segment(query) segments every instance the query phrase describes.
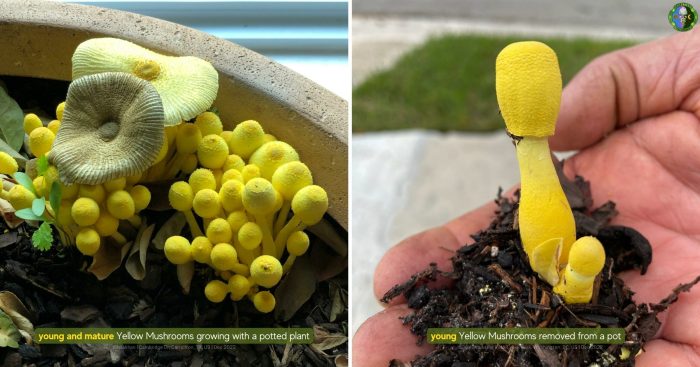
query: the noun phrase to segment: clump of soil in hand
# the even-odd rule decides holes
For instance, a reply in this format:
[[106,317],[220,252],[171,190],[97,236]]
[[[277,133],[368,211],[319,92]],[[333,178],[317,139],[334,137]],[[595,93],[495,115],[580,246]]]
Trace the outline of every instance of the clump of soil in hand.
[[[621,270],[638,269],[644,274],[651,261],[651,248],[646,238],[634,229],[608,223],[617,214],[613,201],[593,210],[589,184],[579,177],[571,181],[560,175],[563,187],[574,213],[578,237],[592,235],[597,237],[605,247],[607,261],[595,284],[592,301],[586,304],[565,304],[546,282],[540,279],[531,269],[521,244],[517,226],[518,192],[513,200],[498,195],[496,202],[499,208],[489,227],[473,235],[474,243],[458,250],[452,259],[453,271],[447,272],[439,271],[435,264],[415,275],[405,283],[395,286],[384,295],[381,301],[386,302],[402,294],[414,312],[401,319],[418,338],[418,344],[423,343],[428,328],[451,327],[461,328],[474,327],[486,328],[531,327],[617,327],[625,329],[626,337],[624,344],[587,346],[583,348],[579,345],[561,345],[544,348],[539,345],[491,345],[483,347],[472,345],[437,345],[433,351],[412,361],[411,366],[586,366],[596,363],[601,366],[633,366],[635,356],[647,341],[655,335],[660,325],[657,314],[676,301],[679,293],[690,289],[700,278],[674,289],[671,295],[657,304],[636,304],[632,299],[633,293],[617,275]],[[439,276],[455,280],[450,287],[432,290],[427,285]],[[629,357],[621,361],[620,356],[623,347],[629,351]],[[402,362],[395,360],[390,365],[400,366]]]

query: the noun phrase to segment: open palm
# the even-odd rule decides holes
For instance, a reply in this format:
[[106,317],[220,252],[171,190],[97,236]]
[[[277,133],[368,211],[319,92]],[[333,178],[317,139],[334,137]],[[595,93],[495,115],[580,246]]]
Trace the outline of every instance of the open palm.
[[[613,222],[635,228],[648,238],[653,248],[652,263],[644,276],[633,270],[622,276],[635,293],[636,302],[657,302],[669,294],[677,284],[690,281],[700,273],[700,64],[695,63],[700,55],[700,33],[692,31],[601,57],[585,68],[565,89],[556,135],[551,140],[552,148],[561,150],[582,149],[564,164],[567,176],[580,175],[590,181],[595,206],[614,200],[620,213]],[[393,285],[401,282],[433,261],[443,270],[449,269],[450,250],[469,242],[469,235],[489,224],[495,205],[489,204],[442,226],[404,240],[385,255],[375,273],[375,293],[380,296]],[[645,345],[645,352],[636,358],[637,366],[700,366],[700,285],[682,296],[670,309],[660,315],[662,325],[655,339]],[[363,324],[353,339],[353,364],[357,366],[386,366],[391,358],[410,360],[428,350],[429,346],[417,347],[409,332],[396,318],[411,311],[398,298],[392,305]]]

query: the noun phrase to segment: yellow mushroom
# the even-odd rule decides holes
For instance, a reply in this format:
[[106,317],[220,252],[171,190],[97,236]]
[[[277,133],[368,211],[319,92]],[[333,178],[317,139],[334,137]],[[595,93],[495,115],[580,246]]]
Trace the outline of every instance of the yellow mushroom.
[[244,298],[249,292],[251,287],[250,283],[246,277],[242,275],[238,274],[233,274],[228,280],[228,289],[231,295],[231,299],[234,301],[238,301]]
[[223,130],[223,126],[221,121],[218,115],[212,112],[207,111],[200,114],[196,117],[195,124],[197,125],[203,136],[212,135],[210,134],[218,135],[222,134]]
[[179,236],[170,236],[166,241],[164,245],[164,251],[165,255],[169,262],[176,265],[181,265],[192,261],[191,246],[189,242],[185,237]]
[[192,204],[192,208],[197,215],[203,218],[208,219],[217,217],[222,211],[221,205],[218,193],[211,189],[203,189],[195,194]]
[[212,244],[225,243],[230,243],[232,238],[232,233],[231,228],[229,224],[226,219],[222,218],[216,218],[211,221],[206,231],[206,236]]
[[168,196],[170,205],[174,209],[183,213],[186,219],[193,237],[204,236],[192,212],[192,208],[194,199],[194,195],[192,189],[188,183],[183,181],[179,181],[172,184],[169,190]]
[[210,253],[211,264],[212,264],[214,268],[221,271],[234,269],[236,264],[238,264],[237,253],[234,247],[228,243],[217,243],[212,249]]
[[[557,57],[552,49],[540,42],[516,42],[505,47],[498,56],[496,62],[496,88],[498,103],[508,131],[511,135],[515,136],[516,148],[521,175],[521,196],[518,215],[520,235],[524,249],[530,259],[530,265],[551,284],[555,285],[559,265],[568,262],[569,250],[575,239],[575,227],[573,215],[554,168],[548,144],[548,137],[554,134],[555,126],[560,104],[562,85]],[[546,263],[533,263],[533,254],[536,249],[540,253],[548,256],[537,256],[538,260]],[[550,258],[551,253],[559,253],[559,259]],[[550,246],[546,250],[540,246]]]
[[247,212],[253,215],[263,234],[262,243],[262,253],[265,255],[277,256],[277,250],[272,233],[272,225],[273,215],[277,205],[277,194],[274,188],[270,182],[263,178],[254,178],[247,182],[244,187],[242,193],[242,203]]
[[100,247],[101,242],[99,234],[95,230],[91,228],[82,228],[78,233],[76,237],[76,246],[81,253],[88,256],[92,256],[97,253]]
[[108,237],[114,235],[118,230],[119,224],[119,220],[106,211],[101,211],[99,216],[97,220],[94,225],[96,232],[102,237]]
[[18,168],[18,164],[15,159],[5,152],[0,152],[0,174],[11,175],[17,172]]
[[256,293],[253,297],[253,303],[255,307],[259,312],[264,313],[268,313],[274,310],[276,303],[275,297],[268,291],[261,291]]
[[57,134],[61,124],[62,123],[58,120],[52,120],[47,124],[47,128],[53,132],[55,136]]
[[142,171],[141,173],[137,173],[133,175],[127,176],[126,177],[126,185],[129,186],[135,185],[136,183],[140,182],[143,175]]
[[129,189],[129,193],[132,198],[134,202],[135,208],[135,212],[139,212],[147,208],[150,203],[151,199],[151,194],[148,188],[142,185],[136,185]]
[[232,132],[230,139],[228,142],[230,152],[239,156],[244,159],[248,159],[252,153],[264,144],[264,136],[265,134],[261,126],[257,121],[251,120],[247,120],[236,125]]
[[24,130],[27,135],[30,135],[32,131],[38,128],[43,126],[43,124],[41,120],[37,115],[33,113],[30,113],[24,116],[23,125]]
[[569,257],[569,261],[565,268],[561,273],[561,280],[554,288],[554,292],[563,296],[565,302],[570,304],[590,302],[592,296],[593,286],[596,277],[604,267],[605,261],[605,252],[603,246],[595,237],[589,236],[578,238],[571,247]]
[[307,166],[303,163],[298,161],[293,161],[281,165],[274,173],[271,181],[276,190],[281,194],[284,201],[274,227],[274,233],[278,234],[286,222],[291,206],[291,201],[296,193],[302,188],[313,184],[313,180],[311,172]]
[[223,166],[229,155],[228,152],[228,146],[221,136],[211,134],[203,137],[198,147],[197,154],[198,159],[201,165],[204,167],[212,169],[219,169]]
[[253,164],[248,164],[242,168],[241,173],[243,180],[244,184],[251,180],[255,178],[261,177],[261,175],[259,167]]
[[214,303],[219,303],[223,301],[228,293],[228,288],[227,284],[219,280],[212,280],[206,285],[204,290],[205,296],[208,300]]
[[124,40],[113,38],[94,38],[83,42],[76,49],[72,58],[72,71],[74,79],[87,75],[112,71],[130,73],[151,83],[159,93],[163,102],[164,116],[164,122],[166,126],[178,124],[182,121],[190,120],[210,107],[214,100],[218,91],[218,74],[211,64],[201,59],[189,56],[181,57],[165,56]]
[[299,160],[299,154],[288,144],[281,141],[275,141],[266,143],[259,148],[250,156],[249,163],[258,166],[260,170],[260,176],[268,180],[271,180],[272,176],[278,167],[286,163]]
[[7,200],[12,206],[16,210],[28,208],[32,207],[32,203],[36,197],[31,191],[24,187],[20,185],[15,185],[8,191],[3,190],[0,194],[0,198]]
[[96,201],[90,198],[82,197],[76,200],[73,204],[71,208],[71,214],[74,222],[80,226],[85,227],[90,226],[96,223],[98,219],[100,214],[100,210],[98,205]]
[[197,167],[199,162],[198,161],[196,154],[188,154],[183,160],[180,169],[183,173],[187,174],[191,174]]
[[73,199],[77,197],[79,192],[80,186],[79,184],[66,185],[62,183],[61,182],[61,187],[62,199],[69,200],[69,199]]
[[227,212],[231,212],[236,211],[243,208],[242,195],[244,189],[244,185],[240,181],[236,180],[228,180],[223,183],[219,191],[219,195],[220,199],[223,209]]
[[240,227],[237,237],[239,242],[244,249],[248,250],[252,250],[256,249],[260,245],[262,241],[263,235],[262,231],[259,225],[254,222],[247,222]]
[[288,238],[286,247],[289,255],[283,266],[284,273],[289,272],[295,261],[296,257],[301,256],[307,252],[310,242],[308,235],[302,231],[296,231],[291,234]]
[[37,196],[41,197],[45,196],[46,192],[46,185],[44,176],[38,176],[32,180],[34,190]]
[[62,120],[65,107],[65,101],[58,104],[55,113],[56,113],[56,117],[58,120]]
[[42,127],[34,128],[29,136],[29,146],[30,150],[34,156],[39,157],[46,155],[51,149],[54,141],[56,137],[54,133],[46,127]]
[[191,248],[192,258],[197,262],[206,264],[210,263],[210,255],[213,247],[211,242],[207,237],[199,236],[194,238],[191,244]]
[[83,197],[90,198],[94,200],[98,203],[102,203],[106,196],[105,188],[101,185],[80,185],[78,192],[78,197]]
[[188,180],[188,182],[192,190],[195,195],[200,191],[204,189],[216,190],[216,180],[214,175],[212,171],[206,168],[200,168],[193,171]]
[[240,172],[243,168],[245,165],[245,163],[241,157],[235,154],[230,154],[226,159],[223,166],[222,165],[222,170],[227,171],[233,169],[237,170]]
[[243,176],[242,176],[241,172],[236,169],[229,169],[224,172],[221,179],[222,184],[228,181],[233,180],[238,181],[242,183],[244,182]]
[[135,204],[133,199],[127,191],[123,190],[119,190],[113,192],[108,196],[106,205],[108,210],[111,215],[118,219],[126,220],[134,216],[135,212]]
[[176,144],[176,148],[179,154],[186,155],[196,153],[200,142],[202,140],[202,136],[201,132],[198,127],[194,124],[188,123],[182,123],[178,128],[175,140]]
[[263,138],[265,143],[273,141],[277,141],[278,140],[274,135],[266,133]]
[[302,231],[307,227],[318,223],[323,217],[328,208],[328,196],[324,189],[316,185],[311,185],[302,188],[295,194],[292,200],[291,207],[294,214],[287,224],[282,228],[275,239],[275,244],[277,249],[284,248],[290,234],[296,231]]
[[105,191],[110,192],[116,191],[119,190],[123,190],[126,186],[126,179],[125,177],[121,177],[106,182],[101,186],[103,186]]
[[267,255],[262,255],[253,260],[250,266],[250,274],[252,283],[267,288],[271,288],[278,284],[283,274],[283,268],[278,259],[273,256]]

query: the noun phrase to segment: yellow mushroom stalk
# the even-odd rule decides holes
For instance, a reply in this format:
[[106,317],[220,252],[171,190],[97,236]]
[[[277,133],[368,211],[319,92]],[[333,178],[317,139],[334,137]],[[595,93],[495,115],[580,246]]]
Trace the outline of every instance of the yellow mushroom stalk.
[[587,236],[578,239],[572,246],[569,256],[570,260],[561,273],[561,280],[554,288],[555,293],[562,295],[565,302],[570,304],[581,303],[589,303],[592,297],[593,287],[597,275],[603,269],[605,261],[605,253],[602,245],[595,237]]
[[324,189],[316,185],[309,185],[301,189],[295,194],[291,204],[292,210],[294,214],[287,224],[280,230],[275,239],[275,244],[277,249],[286,246],[288,237],[294,232],[303,230],[307,227],[318,223],[323,217],[328,208],[328,199],[327,194]]
[[518,217],[520,235],[524,249],[530,259],[530,266],[552,285],[557,285],[559,265],[567,262],[571,246],[575,240],[575,225],[573,215],[554,168],[548,144],[548,136],[553,136],[561,98],[562,84],[557,57],[552,49],[540,42],[516,42],[505,47],[498,56],[496,62],[496,88],[498,103],[508,131],[514,137],[521,176],[521,187]]
[[271,183],[263,178],[254,178],[246,183],[243,189],[242,196],[242,203],[248,213],[252,214],[255,220],[262,232],[262,254],[276,256],[277,252],[272,233],[272,225],[273,213],[275,212],[277,201],[277,193]]

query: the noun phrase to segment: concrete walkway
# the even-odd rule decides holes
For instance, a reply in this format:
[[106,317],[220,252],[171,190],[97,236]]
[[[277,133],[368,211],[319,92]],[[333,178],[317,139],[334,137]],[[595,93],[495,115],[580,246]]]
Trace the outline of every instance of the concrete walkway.
[[[383,133],[354,134],[352,144],[352,209],[353,277],[352,334],[370,316],[382,308],[372,294],[373,271],[381,257],[389,247],[407,236],[445,222],[494,198],[498,187],[508,188],[517,182],[519,174],[513,148],[509,139],[503,132],[487,134],[441,133],[426,131],[400,131]],[[535,0],[526,4],[516,0],[469,1],[444,0],[438,8],[435,3],[418,0],[354,0],[352,25],[353,85],[357,84],[373,73],[388,68],[407,51],[433,37],[451,33],[526,35],[534,38],[548,36],[646,40],[674,34],[665,17],[675,1],[622,1],[592,0],[574,5],[550,0]]]

